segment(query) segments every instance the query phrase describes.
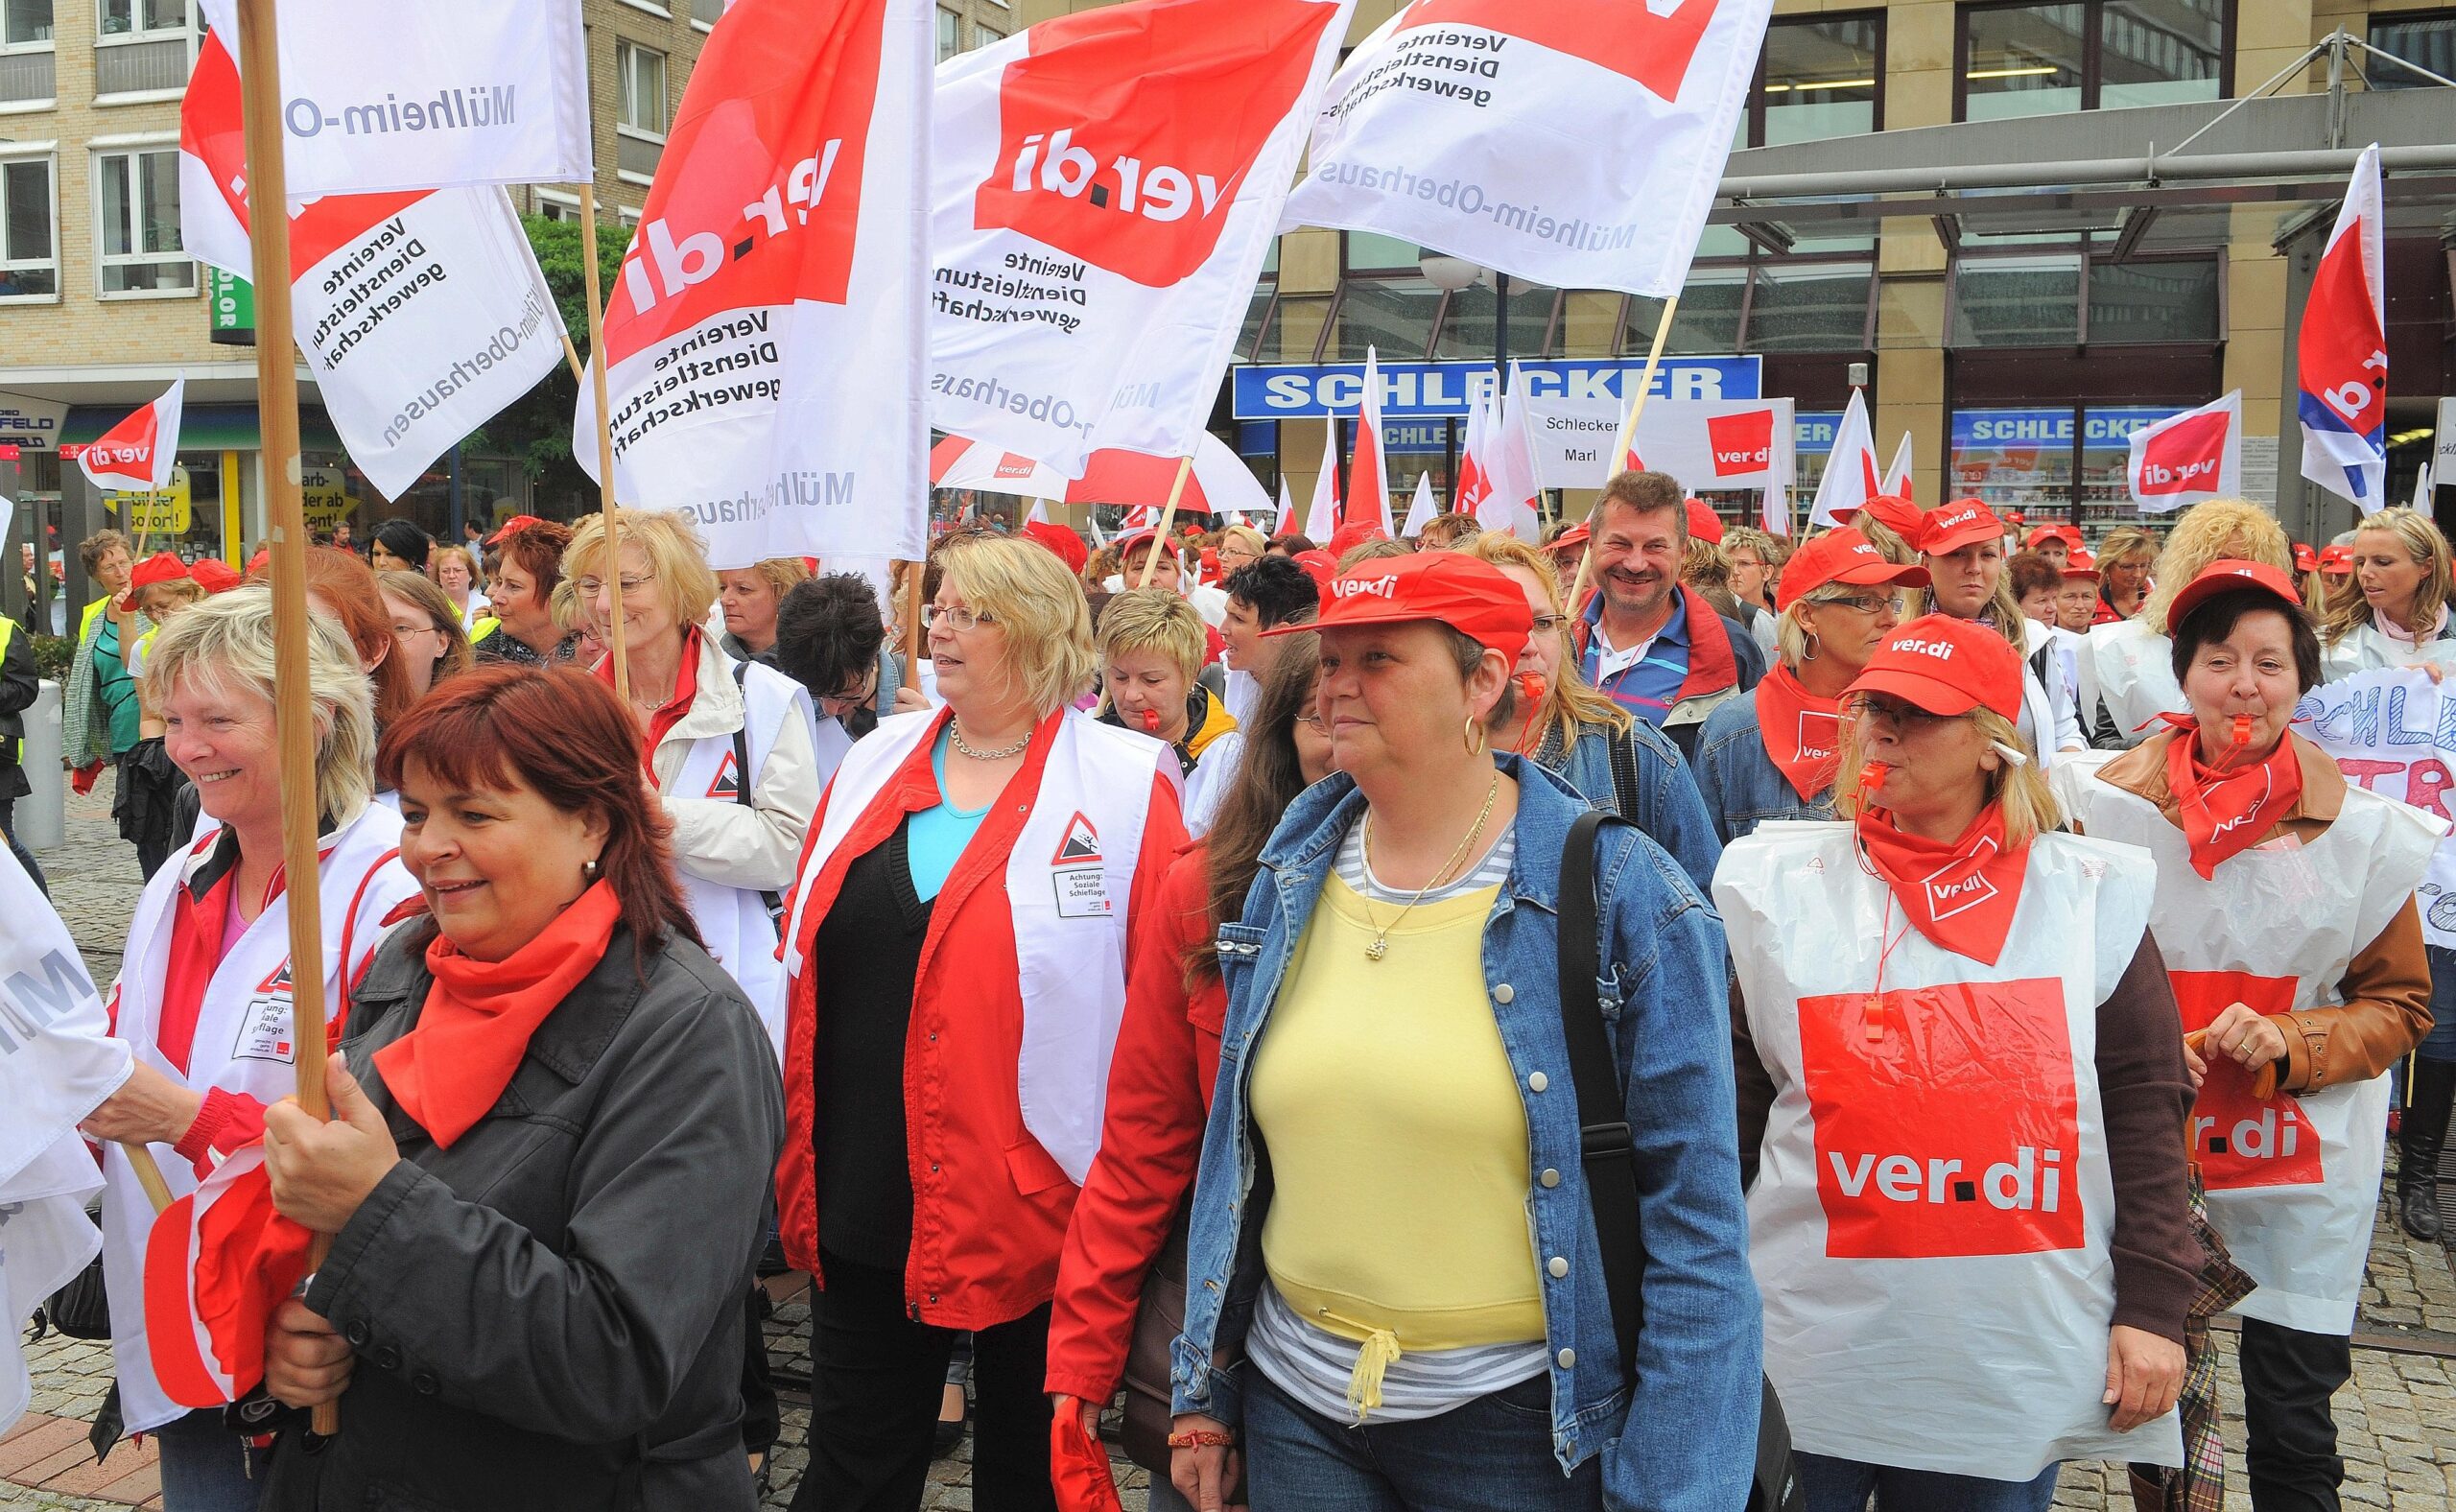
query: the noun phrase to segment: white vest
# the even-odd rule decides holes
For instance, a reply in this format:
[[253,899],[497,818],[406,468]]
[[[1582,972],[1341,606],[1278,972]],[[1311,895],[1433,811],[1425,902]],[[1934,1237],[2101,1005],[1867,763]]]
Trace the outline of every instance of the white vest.
[[[764,893],[701,877],[682,863],[674,867],[687,904],[710,954],[734,979],[758,1013],[781,1066],[785,1011],[785,973],[776,956],[777,934]],[[806,693],[797,683],[771,668],[751,662],[742,682],[747,770],[737,770],[733,732],[712,734],[694,741],[672,783],[662,791],[670,797],[740,802],[754,788],[787,719],[813,720]],[[836,732],[834,745],[814,728],[814,754],[823,783],[832,761],[847,744],[840,724],[831,720],[815,722]],[[735,663],[721,654],[713,660],[720,675],[730,677]]]
[[2082,719],[2086,735],[2093,728],[2097,709],[2102,704],[2123,748],[2138,745],[2161,727],[2150,723],[2160,712],[2186,712],[2188,707],[2171,669],[2172,643],[2166,636],[2156,634],[2137,619],[2090,627],[2081,659]]
[[[2113,1182],[2094,1063],[2096,1013],[2137,953],[2147,921],[2154,870],[2137,849],[2053,833],[2036,838],[2002,957],[1993,967],[1941,949],[1909,926],[1883,884],[1861,868],[1848,823],[1776,821],[1728,848],[1713,881],[1757,1051],[1776,1087],[1749,1204],[1752,1262],[1762,1296],[1765,1361],[1800,1450],[1875,1464],[2019,1481],[2066,1458],[2180,1464],[2180,1429],[2172,1412],[2126,1434],[2110,1430],[2101,1398],[2114,1305]],[[1878,1011],[1867,1012],[1887,942]]]
[[2389,636],[2373,622],[2354,626],[2335,646],[2323,646],[2323,681],[2334,681],[2362,672],[2426,663],[2456,672],[2456,640],[2439,635],[2414,646]]
[[[1030,811],[1008,855],[1004,883],[1015,934],[1023,1023],[1017,1087],[1025,1127],[1079,1187],[1098,1150],[1110,1056],[1124,1004],[1127,913],[1155,775],[1178,783],[1180,768],[1168,745],[1147,736],[1100,723],[1080,710],[1062,710]],[[949,715],[937,710],[889,717],[846,754],[826,799],[818,835],[803,863],[787,930],[789,972],[800,973],[809,890],[851,830],[909,761],[922,754]]]
[[[270,1104],[295,1093],[289,979],[288,889],[258,916],[225,954],[204,994],[185,1074],[168,1061],[158,1048],[161,1002],[171,952],[176,893],[215,847],[220,827],[207,825],[208,834],[157,871],[147,885],[134,910],[115,996],[116,1032],[144,1063],[199,1093],[216,1087]],[[344,938],[350,979],[360,977],[383,937],[382,918],[419,889],[398,861],[399,815],[371,802],[353,821],[322,839],[319,886],[326,1013],[336,1021],[342,1012]],[[155,1382],[146,1335],[142,1285],[146,1240],[154,1223],[154,1213],[119,1146],[106,1144],[104,1260],[113,1332],[113,1348],[127,1432],[142,1432],[185,1414]],[[175,1200],[199,1186],[191,1165],[166,1146],[152,1146]]]
[[[2230,857],[2207,882],[2190,867],[2186,837],[2149,801],[2100,780],[2068,784],[2075,818],[2090,835],[2143,845],[2155,856],[2161,880],[2151,920],[2188,1031],[2201,1028],[2232,1003],[2243,1000],[2264,1014],[2335,1005],[2348,965],[2413,897],[2444,825],[2416,809],[2351,788],[2339,816],[2309,845],[2255,848]],[[2385,1076],[2255,1101],[2247,1072],[2215,1056],[2193,1107],[2191,1150],[2202,1169],[2210,1220],[2258,1288],[2233,1311],[2302,1332],[2347,1335],[2355,1317],[2381,1176],[2388,1087]]]

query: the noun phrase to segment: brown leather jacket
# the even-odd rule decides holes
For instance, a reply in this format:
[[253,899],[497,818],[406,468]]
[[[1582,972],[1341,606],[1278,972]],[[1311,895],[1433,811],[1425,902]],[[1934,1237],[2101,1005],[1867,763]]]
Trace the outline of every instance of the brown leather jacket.
[[[2416,1047],[2432,1027],[2430,977],[2419,910],[2409,899],[2382,933],[2354,955],[2338,987],[2342,1004],[2274,1015],[2285,1036],[2289,1055],[2279,1075],[2281,1091],[2306,1091],[2377,1076]],[[2348,785],[2334,762],[2310,742],[2287,733],[2301,768],[2302,791],[2293,809],[2258,841],[2264,845],[2288,832],[2306,844],[2341,814]],[[2167,782],[2167,747],[2179,734],[2167,731],[2107,763],[2099,779],[2148,801],[2180,829],[2178,803]],[[2255,921],[2246,927],[2272,928],[2285,921]]]

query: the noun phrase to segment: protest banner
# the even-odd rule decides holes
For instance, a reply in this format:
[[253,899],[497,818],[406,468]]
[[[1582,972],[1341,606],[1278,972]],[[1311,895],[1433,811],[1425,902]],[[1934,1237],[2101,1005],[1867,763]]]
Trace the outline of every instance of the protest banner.
[[170,487],[183,412],[184,377],[176,380],[162,396],[138,409],[77,453],[81,472],[100,490],[158,493]]
[[[508,200],[500,188],[456,188],[292,200],[285,257],[297,273],[290,292],[299,346],[343,446],[380,493],[396,499],[417,482],[431,463],[533,387],[559,361],[561,325],[554,301]],[[185,251],[209,265],[251,278],[250,177],[242,120],[241,74],[219,33],[204,37],[180,112],[181,233]]]
[[692,75],[604,317],[605,399],[584,388],[575,414],[574,451],[588,465],[600,455],[599,413],[608,413],[613,477],[590,466],[625,504],[686,513],[706,540],[713,566],[734,570],[769,557],[807,555],[920,558],[926,547],[926,422],[920,386],[930,8],[916,0],[742,0],[720,21]]
[[[1795,480],[1793,400],[1785,399],[1684,400],[1656,400],[1642,414],[1633,447],[1649,469],[1671,474],[1691,493],[1790,485]],[[1527,401],[1537,478],[1545,487],[1599,488],[1611,475],[1608,447],[1623,417],[1619,402],[1609,397],[1534,396]]]
[[1070,477],[1100,447],[1182,458],[1207,421],[1298,159],[1313,103],[1343,35],[1353,0],[1139,0],[1043,21],[1005,40],[950,59],[938,68],[932,155],[933,266],[929,298],[930,415],[934,427],[1034,458]]
[[2128,478],[2131,497],[2143,513],[2161,513],[2208,500],[2241,496],[2242,450],[2241,390],[2235,389],[2216,401],[2135,429],[2129,439]]
[[1842,416],[1826,467],[1813,499],[1809,520],[1811,526],[1830,527],[1848,524],[1869,498],[1883,492],[1862,389],[1854,389]]
[[1679,295],[1732,144],[1768,19],[1771,0],[1707,0],[1594,5],[1572,0],[1414,0],[1370,35],[1334,77],[1311,132],[1309,175],[1290,197],[1282,224],[1381,232],[1550,287],[1603,289],[1665,299]]
[[[278,105],[293,199],[452,186],[587,181],[593,177],[585,38],[579,0],[427,0],[379,8],[287,0],[279,5],[281,78],[287,83]],[[213,35],[236,36],[239,0],[201,0]]]
[[2302,434],[2301,476],[2352,502],[2366,515],[2385,506],[2387,368],[2384,330],[2384,232],[2378,146],[2365,148],[2352,172],[2346,196],[2315,272],[2302,319],[2297,353],[2297,413]]
[[[2314,689],[2297,704],[2294,727],[2329,754],[2351,785],[2413,805],[2441,819],[2450,821],[2450,788],[2456,788],[2456,687],[2444,688],[2421,669],[2399,668],[2362,673]],[[2440,843],[2418,896],[2427,943],[2456,949],[2456,837]]]

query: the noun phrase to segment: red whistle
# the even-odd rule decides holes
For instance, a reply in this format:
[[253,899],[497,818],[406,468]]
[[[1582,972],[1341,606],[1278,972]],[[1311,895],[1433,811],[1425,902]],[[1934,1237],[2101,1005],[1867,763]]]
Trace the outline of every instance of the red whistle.
[[1144,729],[1146,733],[1157,734],[1161,727],[1161,718],[1156,710],[1145,708],[1139,717]]

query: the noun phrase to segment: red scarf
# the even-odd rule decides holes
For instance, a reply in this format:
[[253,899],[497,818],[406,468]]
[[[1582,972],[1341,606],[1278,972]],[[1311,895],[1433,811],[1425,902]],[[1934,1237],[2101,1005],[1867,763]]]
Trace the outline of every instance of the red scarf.
[[2197,726],[2177,729],[2168,739],[2167,778],[2188,843],[2191,866],[2205,880],[2210,880],[2220,862],[2256,844],[2298,801],[2302,791],[2301,768],[2289,740],[2280,738],[2267,758],[2247,764],[2231,760],[2232,750],[2213,768],[2198,759]]
[[1993,966],[1999,957],[2022,889],[2029,843],[2006,850],[2001,803],[1985,807],[1959,839],[1949,845],[1901,832],[1887,809],[1862,808],[1854,823],[1858,840],[1875,872],[1888,885],[1910,923],[1937,946]]
[[600,880],[558,915],[540,934],[501,961],[484,962],[463,956],[441,933],[428,946],[427,964],[434,979],[418,1025],[372,1056],[396,1102],[445,1148],[486,1115],[508,1086],[536,1028],[602,960],[623,909],[609,883]]
[[1838,700],[1820,697],[1807,690],[1786,665],[1777,662],[1760,679],[1755,693],[1762,744],[1769,759],[1803,801],[1810,801],[1832,787],[1838,763],[1840,734]]

